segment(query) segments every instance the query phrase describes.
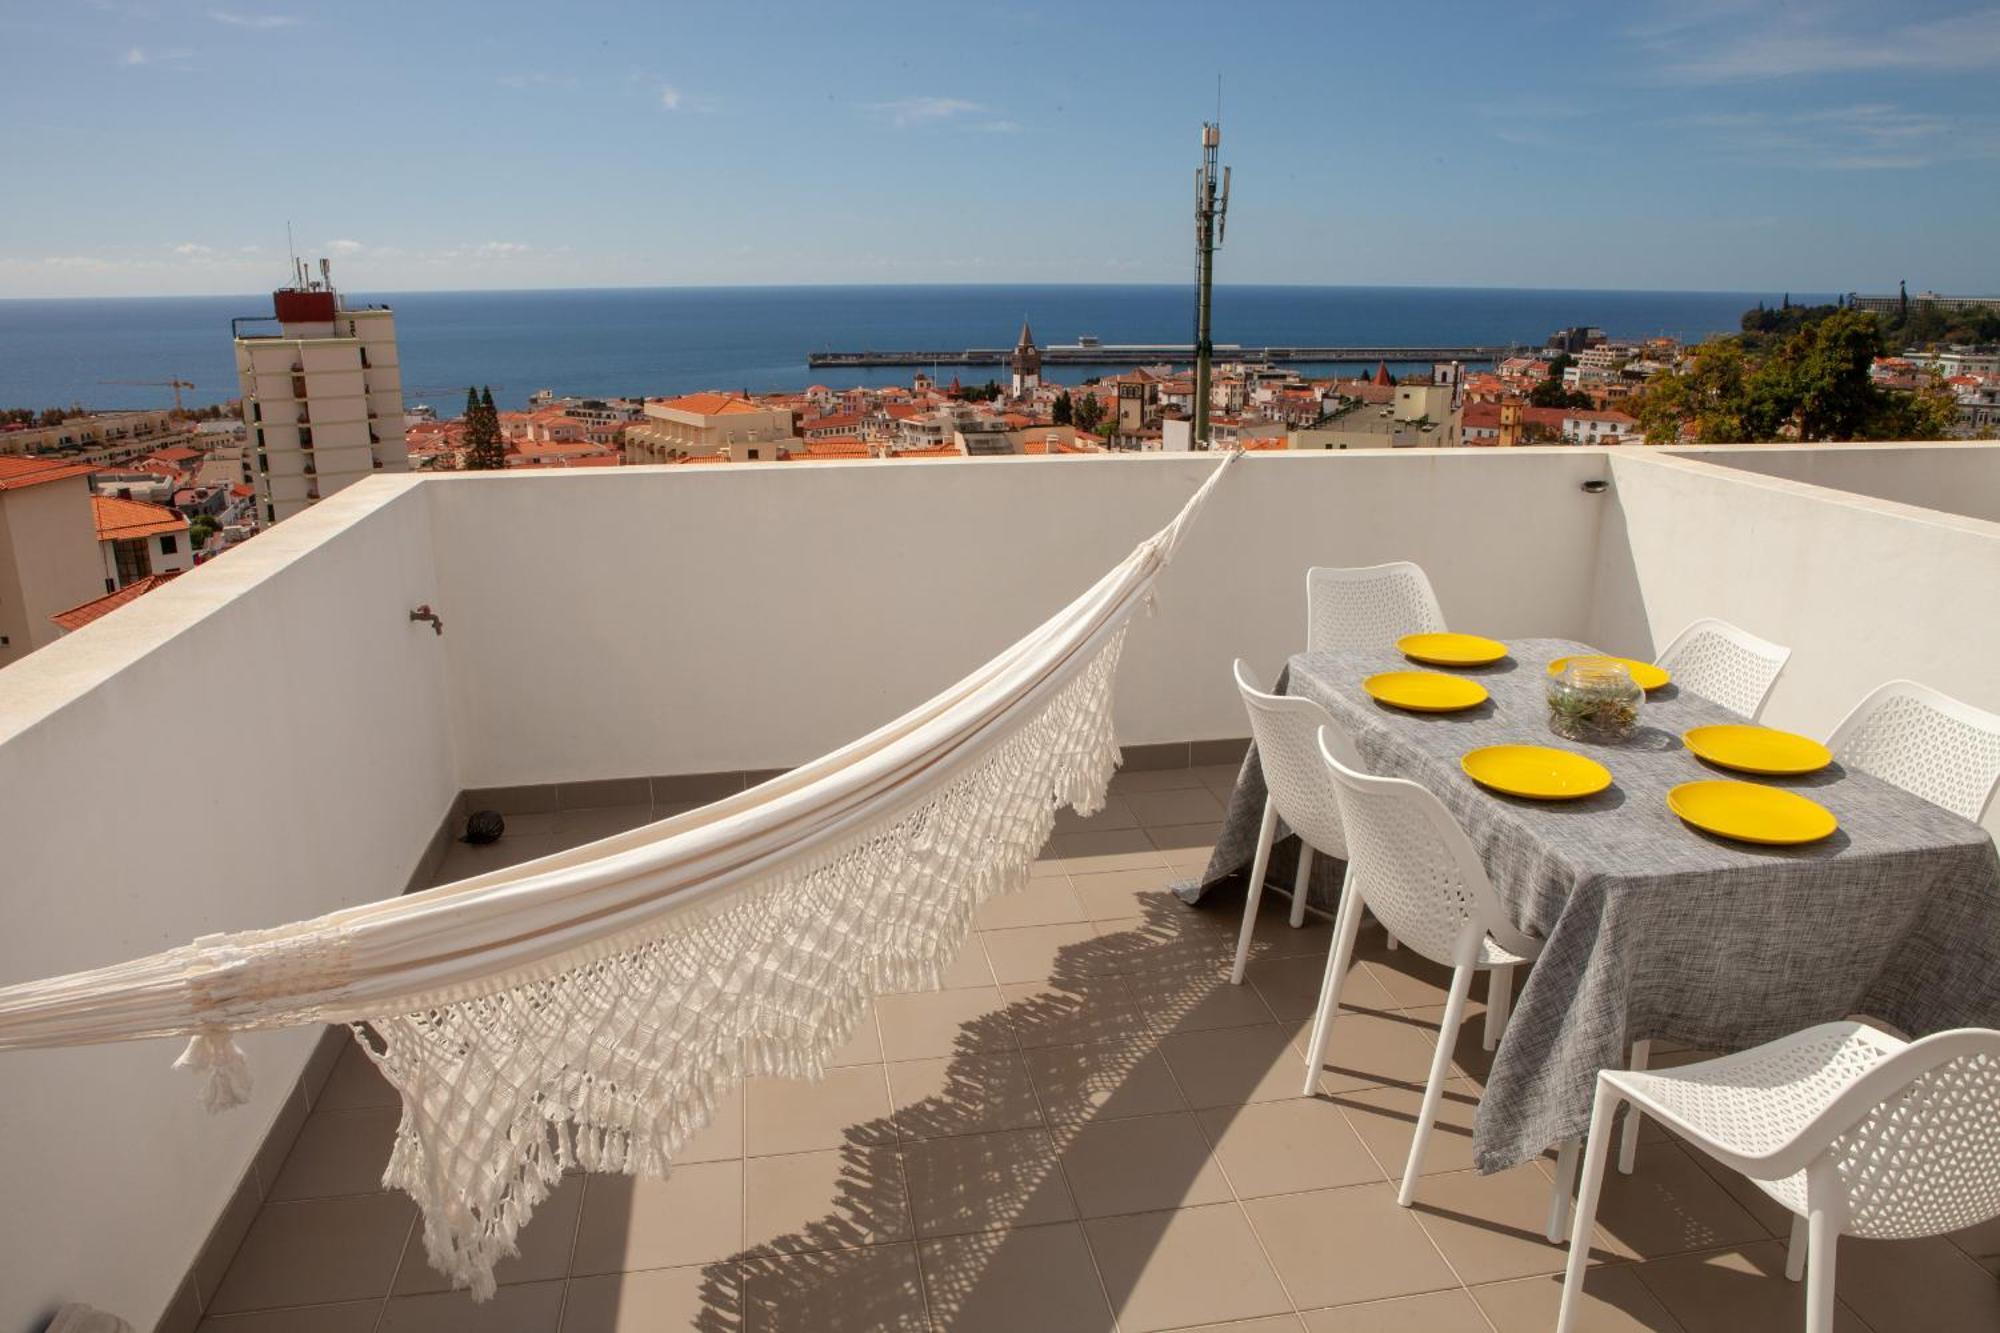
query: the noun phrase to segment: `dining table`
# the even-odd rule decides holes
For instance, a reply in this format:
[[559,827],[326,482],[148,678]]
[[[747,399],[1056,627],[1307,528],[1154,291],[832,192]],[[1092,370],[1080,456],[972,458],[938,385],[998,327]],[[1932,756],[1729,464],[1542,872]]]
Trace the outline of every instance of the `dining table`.
[[[1488,1071],[1475,1125],[1475,1163],[1487,1173],[1509,1168],[1587,1130],[1598,1071],[1626,1066],[1633,1041],[1663,1039],[1714,1052],[1740,1049],[1825,1021],[1861,1014],[1913,1037],[1953,1027],[2000,1025],[2000,854],[1986,829],[1877,777],[1834,764],[1800,777],[1754,777],[1710,767],[1681,738],[1692,727],[1747,720],[1673,682],[1648,694],[1629,737],[1601,744],[1552,736],[1546,695],[1550,662],[1594,650],[1569,639],[1510,639],[1505,658],[1484,667],[1420,668],[1394,648],[1301,653],[1288,660],[1277,690],[1321,703],[1373,773],[1415,780],[1440,798],[1468,834],[1516,927],[1542,941]],[[1832,835],[1797,846],[1759,845],[1705,833],[1671,811],[1666,797],[1679,784],[1717,777],[1767,783],[1809,796],[1839,821]],[[1611,786],[1579,800],[1517,799],[1475,784],[1459,763],[1469,751],[1502,743],[1550,746],[1590,756],[1611,770]],[[1254,745],[1243,762],[1211,860],[1202,876],[1178,890],[1192,904],[1241,877],[1253,853],[1266,795]],[[1372,674],[1418,668],[1479,681],[1490,697],[1465,711],[1420,713],[1379,704],[1362,686]],[[1323,907],[1337,894],[1343,867],[1322,856],[1312,874],[1313,898]],[[1281,888],[1292,884],[1281,853],[1268,880]]]

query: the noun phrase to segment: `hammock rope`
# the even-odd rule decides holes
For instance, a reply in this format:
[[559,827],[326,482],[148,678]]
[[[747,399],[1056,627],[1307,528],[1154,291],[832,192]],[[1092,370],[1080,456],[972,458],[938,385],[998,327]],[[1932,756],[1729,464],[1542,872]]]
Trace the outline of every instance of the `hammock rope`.
[[128,963],[0,988],[0,1051],[188,1035],[176,1067],[196,1074],[210,1111],[247,1101],[252,1080],[235,1032],[328,1023],[349,1023],[403,1104],[384,1184],[406,1190],[420,1207],[430,1263],[481,1300],[494,1292],[493,1269],[566,1168],[663,1176],[680,1145],[706,1125],[719,1095],[740,1076],[819,1077],[879,993],[937,987],[986,898],[1021,888],[1062,807],[1095,813],[1118,761],[1110,710],[1123,634],[1236,454],[1229,452],[1171,521],[1069,605],[958,683],[873,733],[757,788],[655,824],[486,875],[276,928],[214,935]]

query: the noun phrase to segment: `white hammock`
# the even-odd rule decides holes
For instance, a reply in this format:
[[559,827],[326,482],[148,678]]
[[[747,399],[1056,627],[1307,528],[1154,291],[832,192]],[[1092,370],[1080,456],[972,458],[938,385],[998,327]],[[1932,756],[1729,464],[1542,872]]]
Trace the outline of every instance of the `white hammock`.
[[472,879],[274,929],[202,937],[190,945],[113,967],[0,989],[0,1050],[192,1035],[178,1066],[200,1071],[211,1110],[241,1103],[250,1079],[233,1031],[337,1022],[370,1026],[379,1047],[362,1042],[402,1099],[403,1113],[384,1183],[405,1189],[421,1208],[430,1263],[482,1300],[494,1291],[493,1269],[566,1166],[657,1176],[710,1116],[715,1097],[740,1075],[817,1077],[879,992],[937,986],[984,899],[1022,886],[1062,804],[1093,813],[1117,762],[1110,694],[1125,627],[1234,455],[1229,453],[1175,519],[1062,611],[965,679],[873,734],[748,792],[625,834]]

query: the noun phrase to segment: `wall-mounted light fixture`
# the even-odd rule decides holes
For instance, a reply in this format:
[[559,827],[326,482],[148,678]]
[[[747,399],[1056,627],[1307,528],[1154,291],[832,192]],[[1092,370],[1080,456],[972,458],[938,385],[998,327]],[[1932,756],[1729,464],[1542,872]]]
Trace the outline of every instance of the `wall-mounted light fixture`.
[[1604,479],[1590,479],[1582,482],[1579,489],[1588,494],[1599,494],[1605,492],[1609,487],[1609,482]]

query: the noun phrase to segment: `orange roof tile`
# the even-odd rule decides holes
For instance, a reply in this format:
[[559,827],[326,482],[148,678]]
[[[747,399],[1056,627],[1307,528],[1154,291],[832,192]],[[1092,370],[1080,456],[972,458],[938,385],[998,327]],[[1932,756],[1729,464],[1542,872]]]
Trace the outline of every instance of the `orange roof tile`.
[[0,456],[0,491],[15,490],[68,478],[87,476],[97,469],[91,466],[48,459]]
[[51,616],[51,620],[66,631],[77,630],[169,581],[184,571],[172,570],[145,576],[114,592]]
[[148,503],[112,497],[92,496],[92,502],[99,541],[141,538],[187,530],[189,521],[171,509]]
[[702,392],[659,401],[661,406],[701,415],[721,415],[754,412],[763,410],[757,404],[738,396],[715,392]]

